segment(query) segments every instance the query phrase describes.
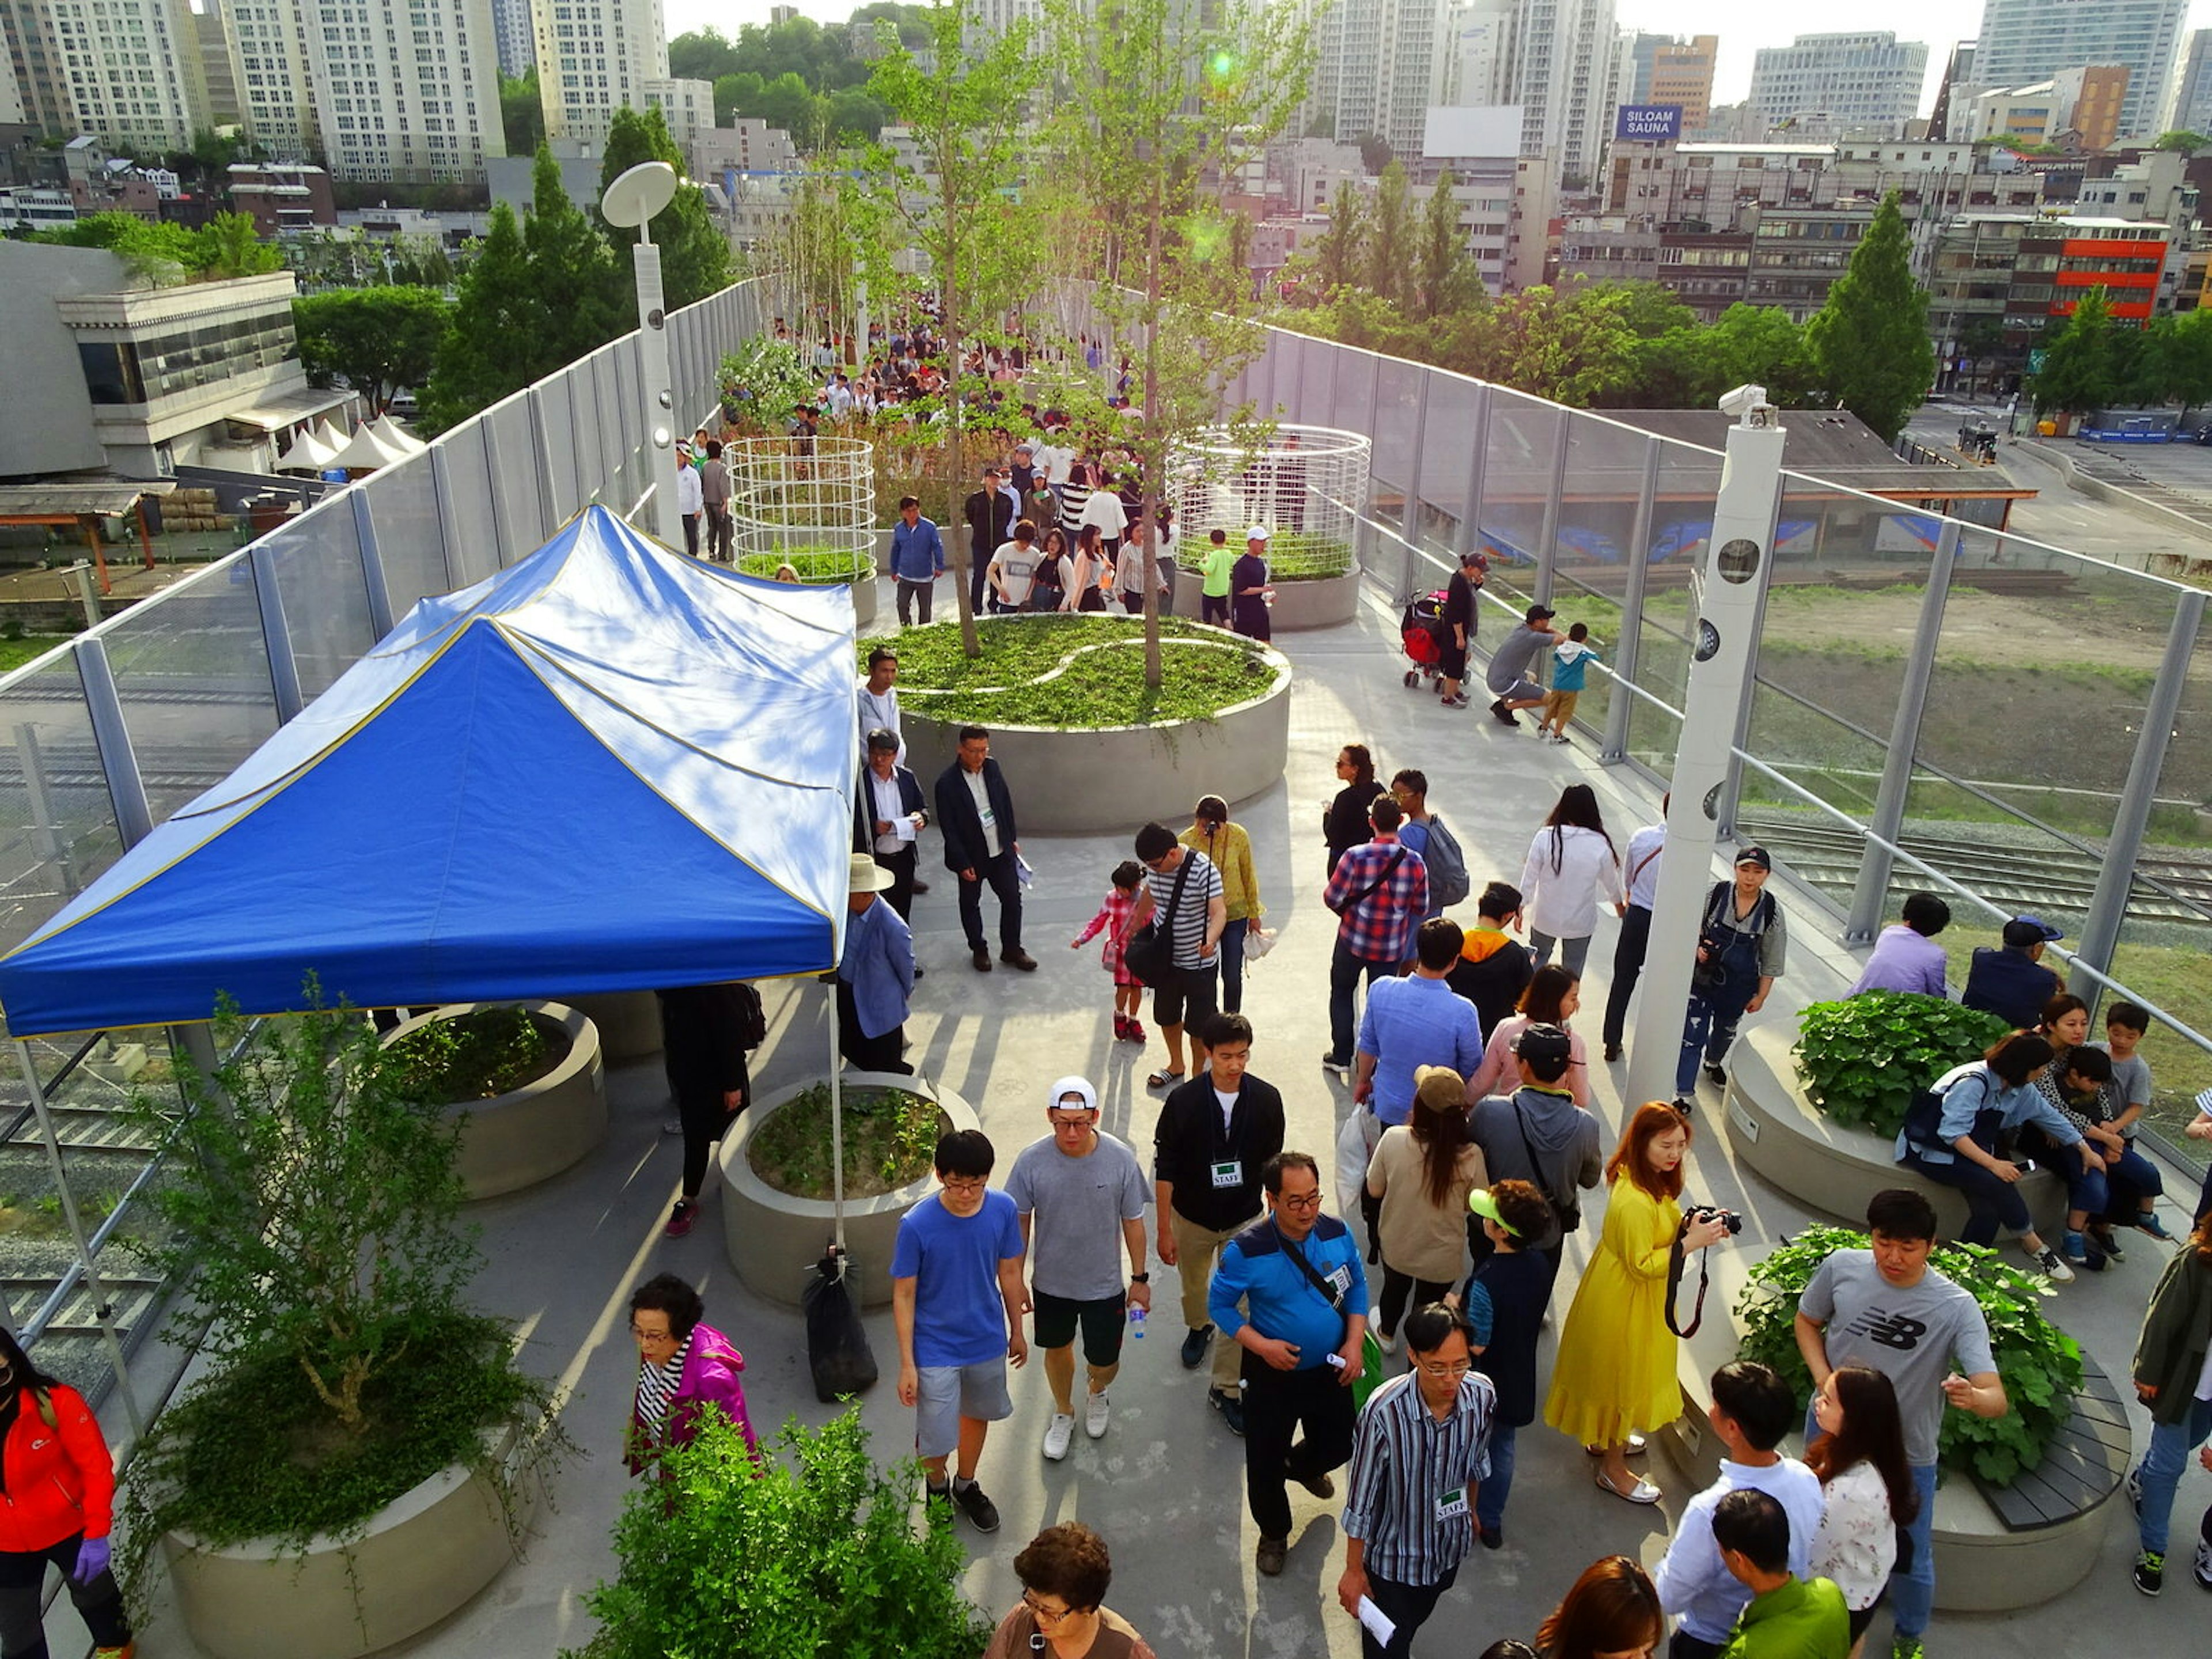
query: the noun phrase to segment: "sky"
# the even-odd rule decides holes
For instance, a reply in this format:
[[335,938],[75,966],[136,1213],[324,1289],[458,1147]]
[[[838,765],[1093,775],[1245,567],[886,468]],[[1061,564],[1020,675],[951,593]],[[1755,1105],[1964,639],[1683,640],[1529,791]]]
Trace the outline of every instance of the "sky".
[[[1799,33],[1891,30],[1903,40],[1925,42],[1930,49],[1921,107],[1925,113],[1953,43],[1975,36],[1981,15],[1981,0],[1857,0],[1848,18],[1805,31],[1771,0],[1616,0],[1619,23],[1623,27],[1687,36],[1705,32],[1719,35],[1722,43],[1716,78],[1716,102],[1739,101],[1748,85],[1755,51],[1761,46],[1789,44]],[[746,23],[768,21],[769,0],[664,0],[670,36],[711,25],[732,34]],[[795,0],[800,12],[822,21],[843,21],[854,7],[847,0]],[[2193,0],[2187,27],[2212,27],[2212,0]]]

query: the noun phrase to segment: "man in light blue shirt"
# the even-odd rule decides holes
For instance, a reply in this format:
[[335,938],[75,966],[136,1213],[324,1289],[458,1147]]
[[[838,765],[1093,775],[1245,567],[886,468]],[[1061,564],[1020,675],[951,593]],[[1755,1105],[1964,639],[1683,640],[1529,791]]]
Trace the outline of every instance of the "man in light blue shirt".
[[843,950],[836,972],[840,1053],[855,1069],[909,1075],[914,1068],[904,1060],[903,1024],[915,975],[911,933],[905,921],[879,895],[893,885],[893,873],[865,852],[851,854],[848,884],[849,908]]
[[1920,994],[1942,998],[1947,996],[1948,957],[1944,948],[1933,941],[1951,919],[1948,904],[1935,894],[1923,891],[1910,894],[1904,902],[1901,923],[1884,928],[1856,982],[1847,995],[1877,990]]
[[1464,945],[1463,930],[1446,918],[1433,918],[1423,923],[1416,937],[1417,966],[1409,976],[1376,981],[1371,987],[1358,1030],[1353,1094],[1356,1102],[1369,1106],[1382,1127],[1406,1122],[1414,1101],[1417,1070],[1426,1066],[1445,1066],[1467,1079],[1480,1069],[1486,1037],[1473,1005],[1450,990],[1445,978]]
[[896,581],[897,610],[901,626],[912,625],[912,608],[918,601],[921,623],[927,625],[930,620],[934,583],[947,567],[939,526],[920,513],[918,497],[904,495],[899,504],[900,521],[892,530],[890,563]]

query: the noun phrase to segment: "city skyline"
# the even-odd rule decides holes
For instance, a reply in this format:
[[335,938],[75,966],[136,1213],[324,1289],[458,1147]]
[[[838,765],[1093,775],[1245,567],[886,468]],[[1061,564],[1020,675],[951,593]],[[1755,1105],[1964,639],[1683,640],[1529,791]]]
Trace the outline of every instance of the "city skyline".
[[[1808,24],[1781,17],[1755,0],[1615,0],[1620,28],[1687,36],[1702,33],[1717,34],[1721,40],[1713,88],[1716,105],[1740,102],[1749,88],[1755,52],[1762,46],[1787,46],[1801,34],[1892,29],[1900,40],[1924,42],[1930,51],[1918,107],[1924,114],[1953,44],[1976,38],[1983,11],[1983,0],[1869,0],[1855,9],[1847,23]],[[664,0],[670,37],[712,26],[731,35],[748,23],[767,23],[774,0]],[[860,0],[785,0],[802,14],[823,21],[842,21]],[[2184,33],[2201,27],[2212,29],[2212,0],[2192,0]]]

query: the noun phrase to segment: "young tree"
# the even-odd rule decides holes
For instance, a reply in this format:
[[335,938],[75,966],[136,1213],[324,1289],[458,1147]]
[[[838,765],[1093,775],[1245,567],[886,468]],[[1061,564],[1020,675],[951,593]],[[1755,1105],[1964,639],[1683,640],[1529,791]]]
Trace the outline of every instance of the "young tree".
[[[687,181],[680,184],[672,200],[650,222],[651,234],[659,246],[665,309],[673,311],[720,290],[732,280],[727,239],[715,222],[701,186]],[[644,112],[624,108],[615,111],[606,141],[599,193],[630,167],[655,160],[670,165],[682,179],[687,164],[667,130],[662,111],[657,106]],[[628,269],[637,232],[607,225],[595,206],[592,214],[615,248],[617,269]]]
[[1433,320],[1486,300],[1486,293],[1459,223],[1458,203],[1452,194],[1455,176],[1446,168],[1435,184],[1424,211],[1419,243],[1418,308],[1422,319]]
[[429,431],[442,431],[530,382],[551,367],[539,344],[550,327],[549,295],[534,281],[520,224],[509,204],[497,201],[490,211],[488,231],[461,279],[447,337],[438,351],[428,386],[421,401],[422,424]]
[[1408,185],[1403,167],[1394,158],[1384,167],[1379,179],[1366,245],[1366,287],[1402,311],[1410,309],[1411,276],[1407,256],[1413,243]]
[[556,368],[585,356],[634,325],[635,303],[628,274],[617,266],[608,242],[567,193],[558,166],[547,146],[540,144],[534,167],[532,205],[522,231],[531,279],[546,303],[545,331],[528,355],[544,366],[515,382],[524,386]]
[[1894,440],[1933,382],[1936,358],[1927,327],[1927,295],[1911,275],[1909,244],[1896,191],[1892,191],[1881,204],[1845,273],[1831,289],[1827,302],[1806,325],[1806,340],[1822,386],[1887,443]]
[[1597,284],[1564,291],[1542,284],[1508,295],[1492,309],[1495,325],[1490,377],[1534,395],[1577,407],[1601,405],[1633,371],[1638,337],[1627,318],[1632,301],[1620,285]]
[[2113,403],[2119,392],[2119,370],[2106,289],[2094,286],[2082,295],[2068,322],[2046,347],[2044,367],[2031,380],[2031,395],[2038,415],[2058,411],[2082,414]]
[[1341,291],[1358,284],[1362,271],[1366,220],[1361,199],[1349,179],[1340,179],[1330,207],[1328,228],[1318,240],[1316,250],[1316,270],[1320,288],[1316,302],[1326,304]]
[[1158,515],[1177,441],[1224,424],[1256,441],[1250,410],[1224,411],[1222,389],[1263,346],[1248,283],[1231,304],[1210,264],[1226,252],[1223,211],[1207,181],[1230,179],[1250,154],[1279,130],[1301,100],[1311,71],[1310,24],[1291,7],[1229,0],[1209,10],[1176,0],[1052,0],[1047,14],[1066,94],[1059,106],[1060,146],[1068,170],[1089,197],[1094,221],[1115,228],[1093,298],[1119,340],[1134,343],[1142,394],[1136,445],[1145,493],[1143,557],[1147,684],[1162,684],[1157,591]]
[[[993,34],[982,29],[971,0],[942,0],[927,12],[929,41],[920,53],[900,43],[894,26],[880,22],[886,50],[869,79],[868,92],[909,135],[918,167],[881,143],[871,148],[863,166],[869,197],[889,226],[926,254],[936,295],[945,388],[944,432],[952,459],[945,527],[951,547],[956,603],[964,647],[971,657],[981,651],[970,604],[966,538],[957,532],[965,481],[960,468],[965,402],[959,369],[972,341],[1026,294],[1043,237],[1018,188],[1025,168],[1021,120],[1029,97],[1042,83],[1043,64],[1026,21]],[[890,263],[894,238],[878,234],[860,248],[873,293],[890,298],[897,291]],[[971,35],[989,44],[972,55],[965,45]]]
[[441,294],[425,287],[384,286],[336,291],[295,299],[292,306],[303,367],[313,384],[328,386],[338,376],[368,399],[373,414],[382,414],[392,394],[402,387],[422,388],[430,378],[447,328],[449,307]]

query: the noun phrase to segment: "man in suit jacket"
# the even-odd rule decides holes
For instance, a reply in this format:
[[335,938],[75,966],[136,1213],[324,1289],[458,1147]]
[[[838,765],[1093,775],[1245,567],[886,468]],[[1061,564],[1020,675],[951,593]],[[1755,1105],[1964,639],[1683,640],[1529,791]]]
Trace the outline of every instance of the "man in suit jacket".
[[1037,965],[1021,944],[1022,903],[1018,873],[1018,840],[1011,796],[997,763],[989,758],[989,735],[981,726],[965,726],[959,729],[957,761],[939,776],[934,787],[938,822],[945,840],[945,863],[958,877],[960,918],[976,971],[991,972],[992,962],[982,925],[981,892],[987,883],[999,898],[1002,961],[1021,970],[1032,972]]
[[1005,489],[1003,473],[997,465],[987,465],[981,471],[981,487],[965,500],[964,517],[970,533],[969,588],[972,611],[980,615],[984,610],[987,590],[984,573],[999,547],[1010,539],[1018,513],[1018,497]]
[[[897,763],[898,733],[879,726],[868,732],[866,763],[860,775],[854,798],[854,850],[870,854],[877,864],[890,872],[892,881],[884,896],[902,920],[909,920],[911,902],[916,889],[917,836],[928,822],[922,791],[912,771]],[[899,834],[902,824],[909,833]]]

